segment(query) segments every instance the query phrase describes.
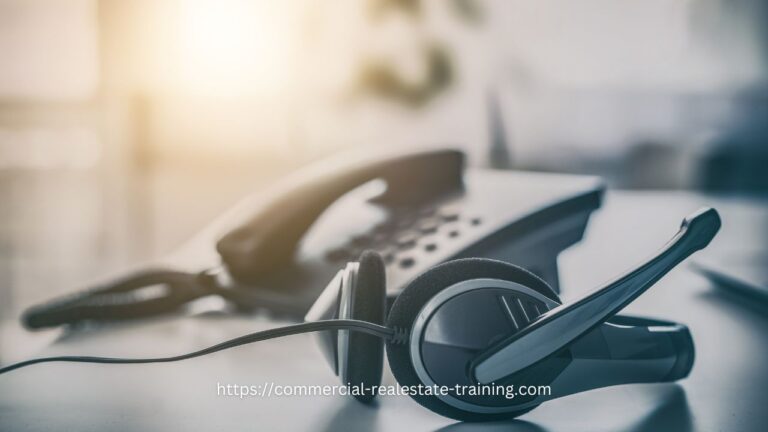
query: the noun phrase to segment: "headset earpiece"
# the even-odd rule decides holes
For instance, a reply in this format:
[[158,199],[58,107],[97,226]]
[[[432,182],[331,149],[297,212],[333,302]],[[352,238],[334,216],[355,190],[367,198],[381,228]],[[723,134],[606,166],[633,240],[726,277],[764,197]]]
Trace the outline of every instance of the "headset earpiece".
[[[386,291],[385,273],[383,261],[377,252],[365,251],[357,262],[350,262],[334,277],[315,302],[306,316],[305,321],[315,321],[335,319],[358,320],[380,325],[384,322]],[[320,332],[316,336],[321,349],[332,369],[344,385],[350,385],[360,390],[365,390],[380,384],[383,366],[383,340],[379,337],[343,330]],[[367,392],[352,391],[356,398],[364,402],[372,400],[374,395]]]
[[[390,311],[387,322],[389,328],[409,329],[409,341],[404,344],[388,342],[387,355],[390,367],[397,381],[403,386],[432,385],[472,385],[465,370],[475,355],[499,339],[521,328],[547,310],[560,304],[558,296],[547,283],[528,271],[508,263],[488,259],[473,258],[455,260],[434,267],[412,281],[397,298]],[[441,398],[434,395],[411,395],[420,404],[433,411],[458,420],[481,421],[499,420],[518,416],[534,407],[491,409],[483,410],[470,398]],[[458,308],[442,307],[437,318],[429,308],[443,299],[458,295],[448,291],[465,289],[470,296],[476,284],[488,287],[499,286],[498,295],[479,297]],[[441,320],[438,326],[425,326],[425,317]],[[506,287],[517,287],[522,294],[516,297]]]
[[[401,385],[449,388],[448,393],[420,393],[411,395],[416,401],[435,412],[460,420],[483,421],[515,417],[548,400],[587,390],[619,384],[665,382],[684,378],[691,371],[695,351],[690,333],[685,326],[668,322],[614,316],[621,310],[692,253],[707,246],[721,226],[720,217],[714,209],[704,208],[687,217],[674,237],[650,259],[620,277],[566,305],[562,305],[547,284],[529,272],[506,263],[481,259],[458,260],[435,267],[413,281],[393,304],[387,323],[389,329],[409,329],[408,342],[390,341],[386,346],[392,373]],[[550,386],[546,394],[515,394],[515,386],[533,387]],[[474,394],[462,391],[475,389]]]
[[[384,324],[386,297],[385,271],[383,261],[379,254],[371,251],[365,251],[360,258],[356,277],[352,283],[351,312],[349,319],[359,320],[377,324]],[[381,338],[367,334],[356,332],[348,332],[348,345],[346,363],[346,376],[340,376],[345,384],[348,383],[353,386],[358,386],[362,390],[366,390],[373,386],[378,386],[381,382],[384,352],[384,343]],[[360,394],[354,392],[356,398],[364,402],[371,401],[375,395],[365,391]]]

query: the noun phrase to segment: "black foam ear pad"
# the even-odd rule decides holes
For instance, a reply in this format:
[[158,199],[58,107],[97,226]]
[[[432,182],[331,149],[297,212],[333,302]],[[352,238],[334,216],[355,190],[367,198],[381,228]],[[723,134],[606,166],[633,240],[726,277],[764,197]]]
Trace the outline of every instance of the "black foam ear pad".
[[[527,270],[504,262],[489,259],[471,258],[451,261],[434,267],[412,281],[403,291],[393,304],[387,320],[387,326],[391,328],[411,329],[416,318],[427,301],[444,289],[462,281],[480,278],[489,278],[505,280],[521,284],[534,290],[558,303],[561,302],[555,292],[547,283]],[[534,408],[499,414],[480,414],[458,409],[442,401],[436,396],[413,394],[412,396],[418,403],[439,414],[462,421],[486,421],[506,419],[518,416]],[[403,386],[425,385],[418,376],[411,361],[410,343],[403,344],[387,343],[387,355],[390,367],[398,383]]]
[[[356,283],[353,288],[351,318],[378,324],[384,324],[386,292],[385,269],[382,258],[376,252],[366,251],[360,256]],[[382,339],[371,335],[357,332],[350,332],[347,365],[347,382],[352,385],[367,390],[372,386],[380,385],[382,376],[384,349]],[[369,403],[375,396],[370,391],[366,391],[362,394],[355,394],[356,399]]]

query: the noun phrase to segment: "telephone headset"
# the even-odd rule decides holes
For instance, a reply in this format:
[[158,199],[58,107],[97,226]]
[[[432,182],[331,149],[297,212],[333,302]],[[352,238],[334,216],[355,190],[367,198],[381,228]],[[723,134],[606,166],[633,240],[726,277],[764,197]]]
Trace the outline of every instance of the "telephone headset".
[[[705,208],[685,218],[677,234],[655,255],[633,270],[570,303],[562,304],[554,288],[528,270],[502,261],[480,258],[463,258],[442,263],[417,276],[397,297],[386,314],[385,262],[377,252],[365,251],[357,261],[347,263],[333,278],[309,310],[304,323],[253,333],[201,350],[173,357],[135,359],[63,356],[33,359],[3,367],[0,373],[42,362],[147,363],[183,360],[258,341],[301,333],[316,332],[324,355],[343,384],[367,388],[381,384],[385,345],[391,371],[401,386],[443,386],[550,385],[550,394],[509,397],[497,394],[410,394],[418,403],[439,414],[459,420],[472,421],[500,420],[519,416],[545,401],[596,388],[629,383],[671,382],[688,376],[694,361],[694,345],[687,326],[671,322],[615,315],[691,254],[707,246],[722,225],[715,209]],[[375,395],[370,391],[355,396],[369,402]]]

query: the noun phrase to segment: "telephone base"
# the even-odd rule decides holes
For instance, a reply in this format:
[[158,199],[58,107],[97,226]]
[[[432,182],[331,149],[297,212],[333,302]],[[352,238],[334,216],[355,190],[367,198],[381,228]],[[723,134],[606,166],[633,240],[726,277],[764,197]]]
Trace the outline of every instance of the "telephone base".
[[401,207],[383,205],[372,199],[381,192],[374,185],[366,184],[350,192],[329,207],[314,224],[303,241],[294,262],[261,278],[257,284],[233,284],[228,287],[237,306],[246,310],[263,308],[298,319],[304,315],[326,284],[347,261],[356,259],[363,250],[372,249],[381,253],[387,265],[388,296],[390,301],[415,277],[428,268],[451,259],[466,257],[483,257],[506,261],[530,270],[559,291],[557,260],[559,253],[581,239],[592,212],[600,206],[604,188],[603,183],[596,177],[508,171],[470,169],[465,173],[463,190],[415,206]]

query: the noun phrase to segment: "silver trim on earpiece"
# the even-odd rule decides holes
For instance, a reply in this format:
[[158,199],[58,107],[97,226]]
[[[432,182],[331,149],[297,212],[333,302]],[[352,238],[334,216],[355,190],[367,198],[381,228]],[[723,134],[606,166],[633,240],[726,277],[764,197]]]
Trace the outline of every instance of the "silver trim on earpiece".
[[[359,268],[359,262],[349,262],[342,272],[341,283],[341,295],[339,307],[339,319],[352,319],[352,310],[354,302],[354,290],[353,288],[357,281],[357,275]],[[347,381],[347,375],[349,348],[349,342],[350,334],[349,330],[339,330],[337,333],[337,354],[338,376],[345,385]]]
[[[440,385],[432,380],[424,366],[421,356],[421,346],[425,327],[431,316],[442,304],[455,297],[469,291],[480,289],[506,289],[532,297],[544,303],[549,309],[559,306],[560,304],[532,289],[521,284],[499,279],[479,278],[460,282],[450,286],[441,291],[429,300],[422,308],[416,318],[410,336],[410,350],[411,360],[417,375],[425,385],[430,386]],[[438,393],[436,397],[449,405],[469,412],[490,414],[517,411],[541,403],[536,400],[523,404],[504,407],[492,407],[472,404],[449,395],[442,395]]]

